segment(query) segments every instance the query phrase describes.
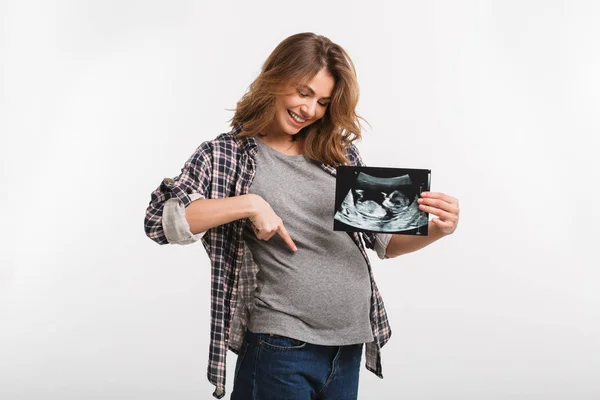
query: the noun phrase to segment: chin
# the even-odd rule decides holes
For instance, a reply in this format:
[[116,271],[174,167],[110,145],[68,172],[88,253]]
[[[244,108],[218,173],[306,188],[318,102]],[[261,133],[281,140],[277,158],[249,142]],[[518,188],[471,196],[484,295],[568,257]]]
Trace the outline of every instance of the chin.
[[286,121],[284,121],[283,130],[286,134],[290,135],[294,135],[300,132],[306,125],[304,125],[301,127],[295,127],[291,125]]

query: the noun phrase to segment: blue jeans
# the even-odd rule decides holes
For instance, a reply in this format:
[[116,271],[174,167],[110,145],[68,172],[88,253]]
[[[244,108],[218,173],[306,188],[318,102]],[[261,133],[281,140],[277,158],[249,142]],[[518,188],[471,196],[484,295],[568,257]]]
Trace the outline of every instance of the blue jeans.
[[344,346],[325,346],[311,344],[287,337],[270,334],[254,334],[248,330],[237,360],[234,379],[234,386],[230,400],[357,400],[359,374],[363,343]]

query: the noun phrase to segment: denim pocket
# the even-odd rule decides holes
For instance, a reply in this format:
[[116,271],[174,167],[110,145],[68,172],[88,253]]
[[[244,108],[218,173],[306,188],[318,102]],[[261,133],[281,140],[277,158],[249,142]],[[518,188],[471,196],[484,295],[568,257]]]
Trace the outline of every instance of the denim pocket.
[[299,340],[279,335],[273,334],[259,334],[259,343],[262,347],[276,351],[289,351],[299,349],[306,347],[307,343]]

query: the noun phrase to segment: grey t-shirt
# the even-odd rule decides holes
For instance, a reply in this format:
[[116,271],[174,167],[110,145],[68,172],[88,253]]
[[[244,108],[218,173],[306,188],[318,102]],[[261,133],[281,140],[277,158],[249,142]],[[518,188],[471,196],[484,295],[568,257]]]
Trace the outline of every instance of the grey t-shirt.
[[252,332],[278,334],[315,344],[328,345],[342,345],[371,342],[373,339],[369,315],[370,309],[371,287],[367,264],[359,249],[347,232],[333,231],[333,221],[335,194],[335,178],[303,155],[289,156],[272,149],[258,139],[258,150],[256,160],[256,173],[249,192],[259,195],[266,200],[283,221],[284,225],[299,250],[294,254],[277,233],[268,241],[259,240],[254,233],[248,220],[244,230],[244,238],[259,268],[257,277],[258,285],[254,295],[254,307],[247,326]]

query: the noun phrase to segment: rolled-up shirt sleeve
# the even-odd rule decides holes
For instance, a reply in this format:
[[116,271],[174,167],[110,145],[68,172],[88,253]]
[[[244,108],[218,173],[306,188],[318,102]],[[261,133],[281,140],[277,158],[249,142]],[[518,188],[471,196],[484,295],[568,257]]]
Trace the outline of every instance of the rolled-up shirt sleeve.
[[[193,243],[201,239],[206,232],[205,231],[195,234],[191,232],[189,225],[185,216],[185,208],[182,202],[177,198],[171,198],[165,202],[162,217],[162,224],[165,235],[169,243],[183,245]],[[203,197],[199,193],[194,193],[189,196],[192,202]]]
[[200,239],[204,233],[199,233],[195,235],[191,233],[185,215],[185,209],[192,201],[202,198],[209,198],[211,181],[212,161],[211,146],[209,142],[205,142],[198,148],[186,162],[179,175],[174,178],[164,178],[158,188],[151,193],[151,200],[146,210],[144,224],[145,234],[158,244],[165,244],[169,243],[184,244],[192,243]]
[[389,243],[392,237],[392,234],[377,233],[375,236],[374,249],[376,253],[380,259],[386,259],[386,250]]

